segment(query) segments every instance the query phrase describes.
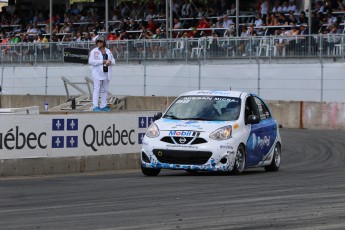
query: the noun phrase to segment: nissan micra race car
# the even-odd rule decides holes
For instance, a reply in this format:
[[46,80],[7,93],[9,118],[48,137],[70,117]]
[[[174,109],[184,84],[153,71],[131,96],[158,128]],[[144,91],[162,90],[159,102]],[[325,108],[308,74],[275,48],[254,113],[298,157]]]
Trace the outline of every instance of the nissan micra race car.
[[200,90],[185,93],[178,97],[171,105],[164,114],[156,113],[154,117],[155,121],[150,125],[142,142],[141,159],[141,167],[143,175],[152,176],[157,176],[162,169],[186,170],[190,172],[197,171],[227,171],[240,175],[246,168],[255,167],[264,167],[266,171],[276,171],[280,168],[281,150],[281,140],[277,121],[273,118],[270,110],[263,100],[256,95],[244,92],[229,91]]

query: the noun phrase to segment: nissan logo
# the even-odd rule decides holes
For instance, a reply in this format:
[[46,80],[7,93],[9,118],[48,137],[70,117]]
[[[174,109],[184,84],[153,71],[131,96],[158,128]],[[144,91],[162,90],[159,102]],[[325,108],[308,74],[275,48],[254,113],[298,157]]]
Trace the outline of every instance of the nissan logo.
[[186,142],[186,138],[182,137],[179,139],[179,141],[182,145],[183,144]]

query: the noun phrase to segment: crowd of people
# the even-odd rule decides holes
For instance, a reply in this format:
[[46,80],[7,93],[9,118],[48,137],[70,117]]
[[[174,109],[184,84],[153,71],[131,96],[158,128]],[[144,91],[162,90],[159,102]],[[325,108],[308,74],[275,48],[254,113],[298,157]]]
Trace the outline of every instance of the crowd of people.
[[[163,39],[168,37],[166,21],[166,11],[165,0],[148,0],[145,4],[137,1],[123,2],[115,8],[110,10],[108,34],[105,34],[104,12],[100,9],[89,7],[91,6],[81,8],[78,4],[73,4],[67,9],[63,7],[54,12],[52,20],[52,36],[50,37],[50,27],[49,10],[32,10],[28,13],[23,14],[19,4],[10,12],[3,6],[0,16],[1,29],[0,34],[1,45],[3,46],[7,43],[31,43],[40,42],[45,43],[49,41],[57,42],[66,41],[95,41],[99,35],[106,36],[109,41],[115,40],[138,39]],[[173,30],[172,37],[196,38],[204,36],[222,37],[227,36],[241,36],[241,37],[271,34],[278,35],[286,35],[291,34],[295,35],[308,33],[306,29],[310,27],[312,34],[323,33],[340,33],[345,12],[344,0],[313,1],[312,13],[312,21],[309,26],[307,12],[303,11],[296,6],[295,0],[258,0],[253,4],[251,9],[254,15],[246,17],[241,17],[239,31],[235,30],[235,24],[236,6],[234,1],[219,0],[202,2],[197,0],[192,1],[182,0],[175,0],[172,7],[173,15]],[[268,26],[273,29],[263,29]],[[4,53],[7,50],[3,48]]]

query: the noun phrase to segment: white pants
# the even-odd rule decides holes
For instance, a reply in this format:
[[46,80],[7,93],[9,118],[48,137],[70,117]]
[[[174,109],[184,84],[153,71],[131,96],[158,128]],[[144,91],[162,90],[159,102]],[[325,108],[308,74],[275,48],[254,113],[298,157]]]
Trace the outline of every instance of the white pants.
[[[95,80],[94,78],[93,83],[93,87],[94,85],[93,92],[93,108],[98,107],[102,108],[106,107],[107,103],[108,89],[109,84],[109,80]],[[99,98],[101,99],[100,106],[98,106],[99,102]]]

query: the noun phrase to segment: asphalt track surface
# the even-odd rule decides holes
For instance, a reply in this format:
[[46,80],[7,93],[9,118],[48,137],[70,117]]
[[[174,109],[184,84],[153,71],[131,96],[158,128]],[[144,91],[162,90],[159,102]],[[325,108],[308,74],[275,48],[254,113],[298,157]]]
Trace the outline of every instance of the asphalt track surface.
[[240,176],[224,174],[204,173],[192,174],[182,171],[164,171],[157,177],[145,177],[138,171],[110,172],[106,173],[25,178],[12,178],[0,179],[0,229],[309,229],[345,229],[345,131],[304,130],[282,129],[283,150],[281,170],[277,172],[266,172],[260,168],[250,170]]

